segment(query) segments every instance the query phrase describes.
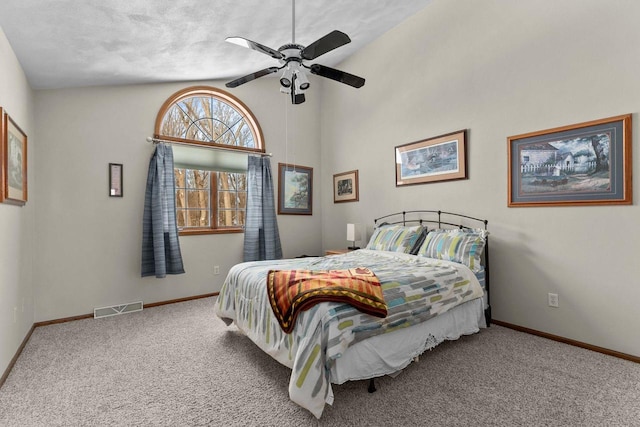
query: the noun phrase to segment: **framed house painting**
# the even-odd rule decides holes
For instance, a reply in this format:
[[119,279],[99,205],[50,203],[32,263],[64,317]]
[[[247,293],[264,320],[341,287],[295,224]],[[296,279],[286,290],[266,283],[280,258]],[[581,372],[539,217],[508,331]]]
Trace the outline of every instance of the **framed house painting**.
[[508,137],[508,207],[519,207],[577,205],[607,205],[620,204],[627,205],[632,203],[631,114]]
[[334,203],[359,201],[358,176],[358,170],[354,170],[333,175],[333,185]]
[[0,198],[3,202],[23,206],[27,201],[28,196],[27,177],[27,136],[6,112],[0,107],[0,118],[2,124],[0,150],[0,181],[1,183]]
[[307,215],[312,215],[313,168],[298,165],[278,163],[278,214]]
[[455,132],[395,147],[396,186],[401,186],[462,179],[467,179],[466,134],[466,129]]

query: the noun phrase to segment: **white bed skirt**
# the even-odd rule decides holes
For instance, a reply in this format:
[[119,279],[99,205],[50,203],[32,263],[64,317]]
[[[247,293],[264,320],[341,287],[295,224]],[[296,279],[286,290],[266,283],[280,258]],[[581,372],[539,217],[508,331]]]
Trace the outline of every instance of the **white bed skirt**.
[[483,298],[479,298],[463,304],[425,322],[389,333],[368,338],[349,347],[331,368],[331,382],[335,384],[341,384],[347,381],[367,379],[387,375],[394,375],[410,364],[413,359],[425,351],[433,348],[445,340],[455,340],[464,335],[468,335],[479,332],[480,328],[486,328]]

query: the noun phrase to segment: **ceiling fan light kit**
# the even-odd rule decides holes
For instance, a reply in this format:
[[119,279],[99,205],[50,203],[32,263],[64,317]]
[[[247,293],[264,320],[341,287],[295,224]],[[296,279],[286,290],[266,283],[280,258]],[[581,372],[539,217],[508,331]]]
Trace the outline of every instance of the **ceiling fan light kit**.
[[365,79],[345,72],[318,64],[306,65],[303,61],[315,59],[322,55],[351,42],[350,38],[343,32],[335,30],[317,40],[306,47],[295,43],[295,0],[292,0],[292,43],[284,45],[277,50],[241,37],[228,37],[226,41],[267,55],[279,61],[280,66],[266,68],[226,83],[226,87],[233,88],[264,76],[269,75],[284,69],[283,73],[280,79],[280,92],[290,94],[293,104],[299,104],[305,102],[305,96],[303,92],[311,86],[309,80],[304,69],[308,69],[311,73],[329,79],[357,88],[363,87]]
[[293,77],[293,73],[288,66],[280,79],[280,82],[283,88],[290,88],[292,83]]
[[310,83],[305,73],[300,71],[296,72],[296,78],[295,80],[296,84],[296,88],[300,90],[306,90],[310,87]]

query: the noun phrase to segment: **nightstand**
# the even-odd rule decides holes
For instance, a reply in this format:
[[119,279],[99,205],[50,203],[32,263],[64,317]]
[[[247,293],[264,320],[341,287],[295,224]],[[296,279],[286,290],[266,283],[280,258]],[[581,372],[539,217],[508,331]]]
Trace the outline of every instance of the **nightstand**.
[[325,251],[325,255],[333,255],[342,254],[352,251],[349,249],[330,249],[332,250],[327,250]]

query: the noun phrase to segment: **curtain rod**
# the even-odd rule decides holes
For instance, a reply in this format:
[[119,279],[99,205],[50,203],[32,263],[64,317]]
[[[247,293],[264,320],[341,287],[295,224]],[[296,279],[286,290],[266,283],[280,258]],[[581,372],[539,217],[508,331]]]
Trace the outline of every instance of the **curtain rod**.
[[249,155],[256,155],[272,157],[272,153],[253,152],[234,149],[221,147],[217,146],[211,146],[195,144],[191,144],[177,141],[172,141],[155,138],[151,137],[146,137],[147,141],[155,144],[160,143],[167,143],[172,144],[183,145],[193,147],[199,147],[203,148],[216,150],[227,151],[238,153],[245,153]]

